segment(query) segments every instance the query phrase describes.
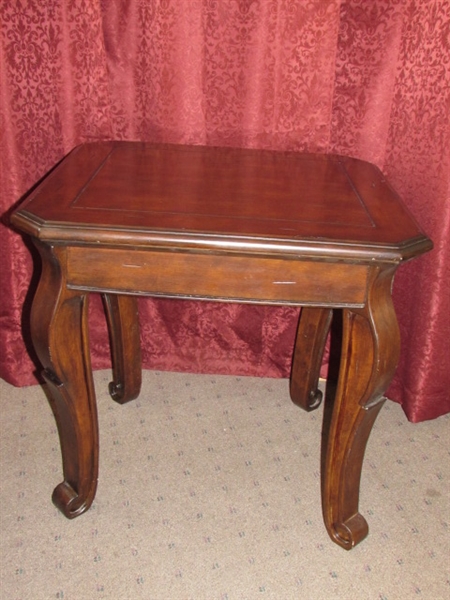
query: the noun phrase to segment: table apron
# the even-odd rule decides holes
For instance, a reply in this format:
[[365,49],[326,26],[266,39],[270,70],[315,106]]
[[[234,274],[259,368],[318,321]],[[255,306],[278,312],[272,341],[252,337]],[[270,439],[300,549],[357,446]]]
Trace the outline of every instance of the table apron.
[[66,266],[67,287],[109,292],[209,299],[280,304],[342,306],[364,306],[366,299],[369,265],[277,258],[255,255],[242,255],[172,251],[80,247],[67,247]]

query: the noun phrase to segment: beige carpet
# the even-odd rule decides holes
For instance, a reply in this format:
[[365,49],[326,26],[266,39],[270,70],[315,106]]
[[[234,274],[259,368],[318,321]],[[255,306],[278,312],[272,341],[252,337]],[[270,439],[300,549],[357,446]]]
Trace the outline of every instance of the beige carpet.
[[200,600],[270,599],[343,600],[450,599],[449,555],[449,416],[417,425],[409,424],[399,406],[390,402],[385,405],[372,433],[364,466],[360,509],[371,525],[368,539],[349,553],[332,544],[322,524],[319,484],[319,449],[322,409],[308,415],[289,401],[287,380],[262,379],[146,372],[141,399],[120,407],[106,393],[109,372],[96,372],[101,442],[99,489],[91,511],[72,521],[66,520],[49,501],[53,488],[61,479],[59,441],[51,412],[41,387],[18,390],[1,381],[1,600],[89,600],[93,599]]

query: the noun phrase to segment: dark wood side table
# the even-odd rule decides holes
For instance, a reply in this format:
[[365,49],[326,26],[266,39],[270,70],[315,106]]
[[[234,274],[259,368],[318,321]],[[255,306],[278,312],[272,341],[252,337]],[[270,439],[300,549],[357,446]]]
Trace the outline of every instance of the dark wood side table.
[[321,403],[317,386],[322,355],[333,310],[342,310],[342,349],[336,392],[323,442],[322,497],[324,521],[332,540],[348,550],[367,536],[367,523],[358,511],[360,476],[366,443],[398,361],[400,344],[398,326],[391,298],[392,277],[402,261],[416,257],[432,247],[377,168],[365,162],[343,157],[240,149],[116,142],[80,145],[63,160],[12,216],[13,225],[32,237],[42,256],[43,270],[32,308],[31,326],[34,344],[50,390],[61,443],[64,479],[54,490],[53,502],[69,519],[87,511],[95,496],[98,473],[98,423],[90,360],[87,319],[89,292],[103,293],[112,343],[113,370],[112,397],[122,404],[138,396],[141,374],[137,295],[143,295],[302,306],[291,376],[291,398],[307,411]]

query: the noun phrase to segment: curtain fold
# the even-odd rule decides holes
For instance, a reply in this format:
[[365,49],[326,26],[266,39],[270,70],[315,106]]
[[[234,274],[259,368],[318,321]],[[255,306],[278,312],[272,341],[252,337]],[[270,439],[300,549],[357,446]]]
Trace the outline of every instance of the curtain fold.
[[[449,262],[450,84],[450,2],[434,0],[311,0],[294,3],[286,0],[194,0],[185,3],[174,0],[84,0],[77,2],[12,0],[1,7],[1,209],[4,214],[1,235],[0,375],[17,386],[32,383],[35,369],[27,324],[32,289],[33,253],[7,225],[7,212],[54,164],[79,143],[92,140],[115,139],[240,146],[347,154],[374,162],[383,170],[435,244],[433,252],[400,268],[393,291],[403,342],[400,366],[387,395],[402,404],[410,421],[433,418],[450,411],[448,271]],[[289,373],[298,309],[142,298],[140,302],[144,367],[157,369],[286,377]],[[98,298],[91,309],[92,352],[94,368],[109,366],[109,351],[104,317]]]

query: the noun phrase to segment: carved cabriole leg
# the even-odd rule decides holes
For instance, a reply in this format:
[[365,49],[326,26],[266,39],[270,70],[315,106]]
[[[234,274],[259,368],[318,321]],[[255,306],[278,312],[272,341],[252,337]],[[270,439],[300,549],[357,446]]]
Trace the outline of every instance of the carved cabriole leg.
[[137,299],[133,296],[105,294],[103,295],[109,330],[112,356],[113,380],[109,386],[109,391],[112,398],[119,403],[122,404],[134,399],[139,395],[141,386],[141,355],[139,321]]
[[68,519],[75,517],[87,510],[93,501],[96,492],[98,473],[98,427],[96,403],[90,361],[88,330],[88,293],[67,289],[64,275],[65,248],[47,246],[37,242],[43,263],[41,279],[33,302],[31,318],[31,332],[36,351],[44,369],[43,375],[48,385],[51,403],[58,429],[62,454],[64,481],[54,489],[52,500]]
[[324,438],[322,448],[322,502],[325,525],[331,538],[344,549],[350,549],[361,541],[368,534],[368,525],[358,511],[360,479],[365,448],[374,422],[384,402],[383,394],[391,381],[398,361],[400,348],[400,335],[391,296],[391,284],[395,266],[386,269],[374,268],[369,282],[367,302],[364,309],[343,309],[343,328],[342,351],[337,387],[328,424],[324,417]]
[[290,393],[292,401],[307,411],[315,410],[320,404],[322,399],[322,393],[318,388],[318,384],[323,354],[332,316],[332,309],[304,307],[301,311],[294,352],[292,364],[290,383]]

